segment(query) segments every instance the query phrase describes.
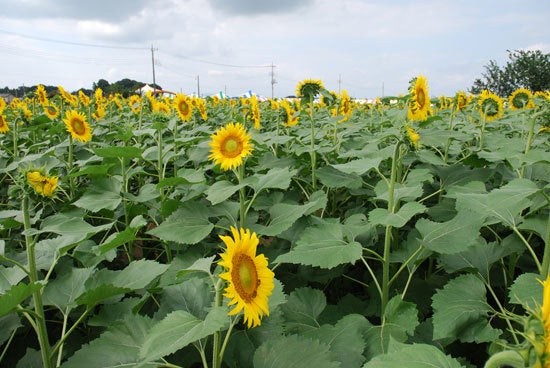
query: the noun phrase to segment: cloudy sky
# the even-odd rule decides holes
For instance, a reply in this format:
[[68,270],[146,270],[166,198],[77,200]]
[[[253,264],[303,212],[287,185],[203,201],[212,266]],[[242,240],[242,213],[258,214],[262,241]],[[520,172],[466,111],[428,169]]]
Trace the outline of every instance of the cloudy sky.
[[270,97],[272,92],[272,71],[274,96],[279,97],[294,94],[297,83],[306,78],[321,79],[327,89],[337,92],[346,89],[351,96],[369,98],[405,93],[410,79],[419,74],[427,76],[431,96],[452,95],[459,90],[467,90],[484,70],[483,66],[493,59],[503,66],[508,59],[507,50],[534,49],[550,52],[550,0],[416,0],[278,0],[0,0],[0,76],[0,86],[62,85],[65,89],[92,88],[92,83],[104,78],[112,83],[124,78],[153,82],[151,46],[154,50],[156,83],[173,92],[212,94],[223,91],[230,95],[237,95],[249,90]]

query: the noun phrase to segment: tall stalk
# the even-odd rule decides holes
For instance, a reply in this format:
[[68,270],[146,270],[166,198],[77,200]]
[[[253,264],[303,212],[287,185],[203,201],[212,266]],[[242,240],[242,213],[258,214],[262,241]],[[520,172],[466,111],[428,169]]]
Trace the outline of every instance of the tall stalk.
[[[49,343],[46,324],[41,290],[35,290],[32,295],[34,306],[36,331],[39,343],[43,365],[44,368],[48,368],[52,367],[51,353],[51,347]],[[27,259],[29,266],[29,278],[30,284],[35,283],[39,281],[35,255],[35,239],[30,235],[25,235],[25,239],[27,255]],[[22,208],[24,220],[24,228],[27,233],[31,229],[29,207],[29,199],[28,195],[25,195],[22,202]]]
[[314,119],[313,114],[313,95],[311,95],[309,101],[309,108],[310,108],[309,112],[311,132],[310,148],[311,166],[312,188],[314,192],[316,189],[316,162],[315,139]]
[[[534,135],[534,130],[536,119],[537,114],[533,114],[533,115],[530,120],[529,129],[526,145],[524,152],[525,155],[527,155],[531,148],[532,143]],[[526,167],[524,162],[520,173],[520,177],[523,178],[525,177],[525,173]],[[525,124],[525,111],[523,111],[523,122],[522,126],[526,125]]]
[[[453,129],[453,121],[456,110],[455,109],[455,104],[453,104],[449,121],[449,127],[448,129],[450,133]],[[447,140],[444,155],[444,162],[447,163],[448,157],[448,153],[450,146],[451,142],[451,138],[449,137]]]
[[[392,232],[392,226],[387,224],[385,231],[384,245],[382,279],[381,311],[381,315],[383,318],[389,298],[390,275],[389,275]],[[392,159],[391,174],[389,183],[388,194],[388,210],[390,214],[393,214],[395,210],[394,195],[395,184],[397,179],[397,174],[400,162],[400,153],[401,141],[396,143]]]

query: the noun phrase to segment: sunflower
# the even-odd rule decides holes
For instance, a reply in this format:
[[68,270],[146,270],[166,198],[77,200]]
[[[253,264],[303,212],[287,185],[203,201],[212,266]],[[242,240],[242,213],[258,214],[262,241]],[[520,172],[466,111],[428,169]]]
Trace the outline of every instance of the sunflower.
[[520,110],[526,108],[531,108],[535,106],[532,100],[532,96],[531,92],[527,89],[523,88],[518,88],[510,95],[508,101],[510,106],[512,110]]
[[66,126],[67,131],[70,133],[73,139],[76,139],[82,142],[87,142],[91,140],[92,136],[91,129],[86,121],[86,118],[84,114],[75,110],[71,110],[66,112],[66,118],[63,120]]
[[2,99],[4,98],[0,96],[0,113],[5,109],[6,105],[6,103],[4,99]]
[[425,121],[430,113],[431,113],[430,100],[428,93],[428,89],[427,78],[421,75],[417,76],[419,77],[414,78],[411,82],[409,89],[411,96],[409,100],[409,106],[407,114],[407,118],[411,120]]
[[44,107],[44,111],[46,115],[48,118],[53,120],[54,119],[59,115],[59,112],[57,108],[53,105],[45,105]]
[[543,324],[544,330],[544,358],[546,361],[544,367],[550,367],[550,276],[548,276],[545,281],[541,281],[543,288],[543,292],[542,305],[540,309],[541,320]]
[[141,97],[137,95],[132,95],[128,98],[127,102],[134,114],[140,113],[139,112],[141,108]]
[[339,124],[348,120],[352,113],[351,99],[350,98],[346,90],[343,90],[341,94],[340,106],[339,107],[338,113],[344,117],[342,119],[338,121]]
[[325,89],[321,80],[305,79],[299,83],[296,89],[297,97],[301,97],[307,100],[314,98],[321,93],[322,90]]
[[189,97],[183,94],[177,93],[173,101],[173,104],[178,115],[182,121],[187,122],[191,119],[192,114],[193,110],[193,106]]
[[96,106],[96,110],[93,114],[92,112],[92,117],[97,120],[98,120],[102,119],[105,115],[106,114],[105,107],[103,103],[98,103]]
[[28,171],[27,174],[27,181],[35,191],[37,193],[43,196],[52,196],[55,191],[57,187],[58,181],[58,176],[53,176],[49,177],[44,175],[38,171]]
[[496,119],[503,115],[503,103],[502,99],[495,94],[487,90],[483,90],[481,94],[478,102],[482,115],[487,121],[491,121]]
[[257,98],[253,95],[250,99],[250,105],[251,115],[253,123],[254,129],[259,130],[261,126],[260,121],[260,112]]
[[294,117],[295,112],[288,101],[289,100],[284,100],[281,102],[281,106],[283,109],[283,113],[284,119],[283,123],[285,126],[290,127],[297,125],[299,121],[299,116]]
[[419,146],[419,142],[420,136],[412,127],[408,126],[406,129],[407,131],[407,135],[410,141],[415,148],[418,148]]
[[43,85],[39,85],[36,87],[35,94],[38,100],[41,105],[46,105],[48,102],[47,94],[44,86]]
[[205,100],[201,98],[197,98],[199,99],[196,99],[196,106],[202,119],[206,121],[208,117],[207,113]]
[[467,106],[469,101],[468,97],[465,92],[461,91],[460,91],[456,93],[455,98],[455,102],[456,110],[458,111],[462,110]]
[[8,125],[5,119],[4,115],[0,114],[0,134],[4,134],[8,132],[10,130]]
[[227,272],[220,274],[220,278],[227,281],[224,296],[230,299],[228,306],[235,305],[228,315],[235,315],[244,310],[244,320],[249,328],[259,326],[263,315],[269,316],[268,299],[274,288],[274,274],[268,267],[268,259],[262,254],[256,255],[257,246],[259,242],[257,235],[241,228],[238,232],[237,228],[231,227],[232,236],[219,236],[227,247],[225,252],[221,254],[221,260],[217,263],[224,268]]
[[87,107],[91,102],[91,101],[90,97],[85,94],[82,90],[79,90],[78,93],[78,97],[80,101],[83,105]]
[[215,133],[210,136],[212,140],[209,144],[211,148],[211,153],[208,158],[215,161],[215,164],[220,164],[223,170],[227,170],[235,168],[241,165],[244,158],[251,154],[252,149],[252,145],[250,142],[250,134],[247,134],[243,125],[239,123],[229,123],[224,127],[217,129]]

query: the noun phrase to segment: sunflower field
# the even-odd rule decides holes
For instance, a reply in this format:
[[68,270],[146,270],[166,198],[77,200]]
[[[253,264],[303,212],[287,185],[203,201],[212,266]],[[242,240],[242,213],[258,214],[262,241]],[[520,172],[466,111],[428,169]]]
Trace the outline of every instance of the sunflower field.
[[273,367],[366,367],[550,367],[550,93],[520,89],[505,98],[489,91],[473,96],[460,91],[451,97],[430,98],[427,78],[418,75],[401,95],[365,103],[325,89],[321,81],[306,79],[297,86],[297,99],[200,98],[179,94],[172,97],[103,95],[100,88],[91,96],[69,93],[60,86],[58,94],[48,96],[41,85],[24,98],[0,102],[0,367]]

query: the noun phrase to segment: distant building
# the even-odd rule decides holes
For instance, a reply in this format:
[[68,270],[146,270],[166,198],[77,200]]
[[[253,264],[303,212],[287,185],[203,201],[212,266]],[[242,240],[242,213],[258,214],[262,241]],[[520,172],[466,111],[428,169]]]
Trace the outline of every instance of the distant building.
[[11,103],[11,101],[16,97],[9,93],[0,93],[0,97],[2,97],[6,103]]

